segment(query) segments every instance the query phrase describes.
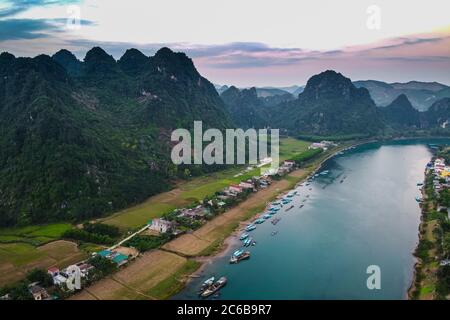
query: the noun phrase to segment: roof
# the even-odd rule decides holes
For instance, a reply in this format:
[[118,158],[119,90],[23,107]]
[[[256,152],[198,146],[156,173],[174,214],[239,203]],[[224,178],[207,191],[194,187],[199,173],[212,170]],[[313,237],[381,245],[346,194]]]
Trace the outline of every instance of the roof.
[[103,250],[99,252],[98,251],[98,255],[103,256],[101,257],[105,257],[111,254],[112,252],[109,250]]
[[55,273],[55,272],[59,272],[59,268],[55,267],[52,267],[48,269],[48,272]]
[[128,260],[128,256],[127,256],[123,254],[120,253],[118,254],[112,259],[115,263],[119,264],[124,261]]

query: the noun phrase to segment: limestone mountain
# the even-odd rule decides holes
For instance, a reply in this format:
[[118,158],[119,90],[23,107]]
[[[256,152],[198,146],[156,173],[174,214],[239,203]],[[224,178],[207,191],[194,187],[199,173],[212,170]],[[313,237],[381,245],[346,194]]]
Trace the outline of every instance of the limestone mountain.
[[[66,50],[59,51],[52,57],[43,55],[33,58],[17,58],[7,53],[0,54],[0,148],[0,226],[33,223],[44,223],[50,221],[87,219],[117,210],[166,189],[174,178],[183,177],[184,169],[173,165],[170,160],[170,132],[176,128],[191,128],[194,120],[202,120],[205,126],[222,129],[233,126],[225,107],[211,83],[199,74],[191,60],[184,54],[163,48],[150,58],[135,50],[128,50],[118,62],[102,49],[97,47],[88,51],[83,61],[77,60],[75,56]],[[200,170],[214,170],[215,168],[197,168],[192,168],[193,175]]]
[[352,84],[351,80],[334,71],[328,70],[310,78],[303,92],[299,94],[298,98],[292,101],[281,104],[271,110],[271,120],[274,126],[284,129],[288,132],[295,134],[322,135],[349,134],[375,134],[384,127],[381,115],[377,109],[367,90],[363,88],[357,88]]
[[388,124],[397,129],[414,127],[419,129],[421,125],[421,116],[419,111],[414,108],[408,99],[405,94],[400,94],[391,104],[386,107],[380,109],[383,114],[385,119]]

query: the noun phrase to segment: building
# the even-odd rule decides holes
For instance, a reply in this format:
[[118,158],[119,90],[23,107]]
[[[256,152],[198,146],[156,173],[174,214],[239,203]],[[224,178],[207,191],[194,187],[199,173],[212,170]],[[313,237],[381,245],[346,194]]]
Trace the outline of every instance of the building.
[[228,188],[228,190],[237,194],[242,193],[243,191],[242,187],[241,187],[238,185],[230,185]]
[[119,267],[127,263],[128,261],[128,256],[125,255],[120,253],[116,253],[112,259],[112,261],[116,263]]
[[284,160],[283,166],[287,167],[292,168],[295,166],[295,161],[291,160],[286,160],[285,162]]
[[37,284],[38,283],[32,283],[34,284],[30,284],[28,288],[29,291],[32,295],[35,301],[36,300],[45,300],[50,298],[50,297],[45,289]]
[[253,184],[248,182],[241,182],[240,181],[239,186],[241,189],[254,190],[255,188]]
[[178,213],[178,217],[184,217],[192,219],[203,219],[205,216],[207,212],[206,208],[201,205],[196,206],[198,207],[186,209],[181,209],[179,215]]
[[307,148],[312,149],[316,149],[320,148],[324,150],[325,152],[329,148],[337,145],[331,141],[328,141],[324,140],[324,141],[313,143]]
[[[116,252],[109,250],[103,250],[97,253],[97,254],[114,262],[119,266],[121,266],[127,263],[128,261],[128,256],[118,252]],[[83,270],[85,270],[85,272],[89,272],[91,266],[87,264],[83,264],[82,266],[79,266],[80,270],[83,275]]]
[[162,218],[155,218],[157,219],[153,219],[149,225],[149,229],[155,231],[162,233],[166,233],[171,231],[171,230],[175,229],[175,225],[174,222],[168,221]]
[[48,269],[48,274],[53,277],[57,276],[58,275],[60,271],[59,268],[55,267],[52,267]]

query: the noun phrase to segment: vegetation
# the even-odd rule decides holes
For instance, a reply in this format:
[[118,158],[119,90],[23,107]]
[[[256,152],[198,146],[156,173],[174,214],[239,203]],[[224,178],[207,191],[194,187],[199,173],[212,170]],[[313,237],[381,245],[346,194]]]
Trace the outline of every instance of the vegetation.
[[74,240],[99,244],[111,245],[114,243],[114,239],[106,235],[104,235],[93,233],[88,232],[82,229],[78,229],[74,228],[67,231],[63,234],[63,238]]
[[104,277],[116,271],[117,269],[117,264],[109,259],[103,257],[98,255],[96,255],[96,256],[89,259],[88,262],[91,265],[95,267],[95,269],[93,269],[91,278],[96,280]]
[[307,161],[312,159],[323,152],[323,149],[319,148],[315,149],[310,149],[300,154],[291,157],[291,160],[295,161],[296,163],[300,165],[305,163]]
[[298,138],[302,140],[310,141],[315,142],[319,142],[324,140],[331,141],[339,142],[340,141],[347,141],[363,139],[370,137],[370,135],[368,134],[349,134],[347,135],[340,135],[324,136],[304,135],[299,135]]
[[[204,125],[221,129],[231,127],[229,117],[224,111],[224,106],[213,86],[197,72],[191,60],[183,54],[175,53],[166,48],[159,51],[154,57],[148,58],[136,50],[129,51],[117,62],[100,48],[94,48],[88,52],[83,63],[66,51],[61,52],[53,58],[43,55],[33,58],[17,58],[7,53],[0,54],[0,127],[2,131],[0,142],[2,149],[0,158],[0,226],[39,224],[51,221],[79,221],[101,216],[141,201],[149,196],[168,189],[171,180],[184,176],[185,168],[174,166],[170,160],[170,131],[176,127],[192,128],[193,120],[203,120]],[[188,168],[193,175],[219,169],[215,166]]]
[[144,252],[149,250],[158,248],[172,238],[170,235],[166,234],[161,234],[163,235],[157,236],[137,235],[125,243],[125,246],[132,247],[136,249],[140,252]]

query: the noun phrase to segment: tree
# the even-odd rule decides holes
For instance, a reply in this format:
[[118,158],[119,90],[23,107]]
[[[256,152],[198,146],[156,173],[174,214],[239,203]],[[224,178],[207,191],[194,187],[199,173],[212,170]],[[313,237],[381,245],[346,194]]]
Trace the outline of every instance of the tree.
[[40,285],[44,287],[49,287],[53,285],[53,280],[51,276],[45,271],[37,268],[32,270],[28,273],[26,277],[28,281],[32,283],[35,282],[39,282]]
[[9,292],[11,299],[16,300],[33,300],[33,297],[30,292],[28,288],[28,284],[25,282],[18,282],[14,287],[10,288]]

